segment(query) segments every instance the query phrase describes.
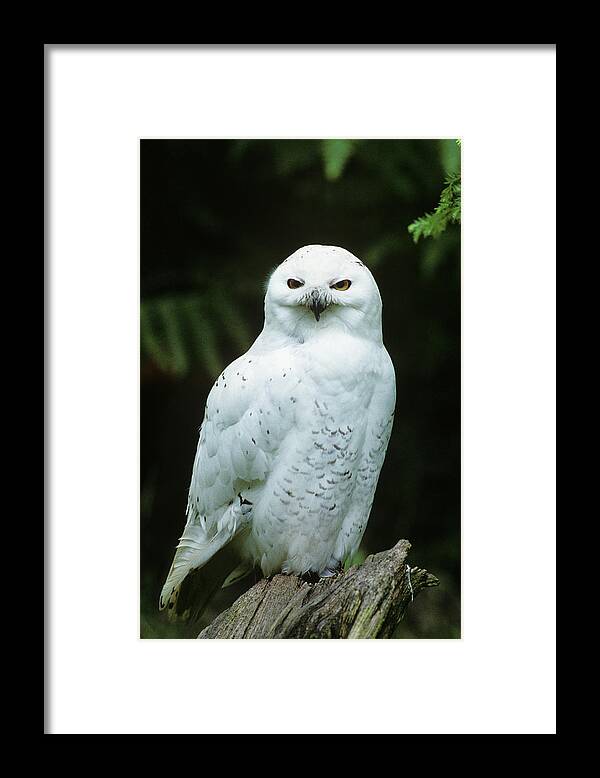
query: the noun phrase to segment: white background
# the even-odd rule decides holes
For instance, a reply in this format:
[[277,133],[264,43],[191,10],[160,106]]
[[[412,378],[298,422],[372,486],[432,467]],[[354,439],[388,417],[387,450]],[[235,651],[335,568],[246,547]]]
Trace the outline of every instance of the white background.
[[[555,732],[555,50],[385,48],[380,50],[67,48],[48,47],[49,216],[48,237],[50,353],[49,606],[49,697],[47,731],[57,733],[547,733]],[[461,640],[321,641],[171,641],[138,639],[139,427],[138,297],[139,289],[138,137],[463,137],[463,636]]]

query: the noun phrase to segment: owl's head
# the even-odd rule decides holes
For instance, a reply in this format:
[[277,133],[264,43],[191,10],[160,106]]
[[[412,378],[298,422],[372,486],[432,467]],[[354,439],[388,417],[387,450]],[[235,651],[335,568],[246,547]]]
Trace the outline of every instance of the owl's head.
[[333,246],[309,245],[297,250],[276,268],[269,279],[265,301],[265,326],[269,328],[275,327],[284,333],[293,337],[304,338],[327,329],[341,328],[381,341],[381,322],[382,302],[378,287],[370,271],[359,259],[345,249]]

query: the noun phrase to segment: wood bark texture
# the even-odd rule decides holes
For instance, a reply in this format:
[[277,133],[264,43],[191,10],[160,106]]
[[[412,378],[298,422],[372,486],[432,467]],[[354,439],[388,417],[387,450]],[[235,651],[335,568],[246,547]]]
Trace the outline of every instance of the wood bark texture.
[[299,577],[280,574],[258,582],[200,633],[199,639],[223,639],[390,638],[416,596],[423,589],[438,585],[438,579],[426,570],[409,566],[406,560],[411,544],[406,540],[400,540],[392,549],[369,556],[360,566],[354,566],[339,575],[310,584]]

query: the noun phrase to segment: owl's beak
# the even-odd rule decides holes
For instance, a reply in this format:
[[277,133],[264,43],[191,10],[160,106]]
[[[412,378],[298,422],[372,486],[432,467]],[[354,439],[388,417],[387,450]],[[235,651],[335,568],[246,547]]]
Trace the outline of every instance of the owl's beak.
[[317,322],[319,321],[320,315],[328,305],[328,301],[323,294],[323,293],[316,289],[313,289],[307,304],[310,309],[313,313]]

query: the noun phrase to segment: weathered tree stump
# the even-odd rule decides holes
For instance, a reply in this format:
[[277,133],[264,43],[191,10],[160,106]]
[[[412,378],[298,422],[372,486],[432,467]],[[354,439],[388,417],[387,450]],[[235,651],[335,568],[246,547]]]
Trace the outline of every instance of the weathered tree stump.
[[338,576],[322,579],[312,585],[297,576],[279,575],[258,582],[200,633],[199,639],[224,638],[230,639],[285,638],[389,638],[416,595],[425,588],[439,585],[438,579],[426,570],[409,566],[405,560],[412,545],[406,540],[400,540],[392,549],[369,556],[360,566],[354,566]]

